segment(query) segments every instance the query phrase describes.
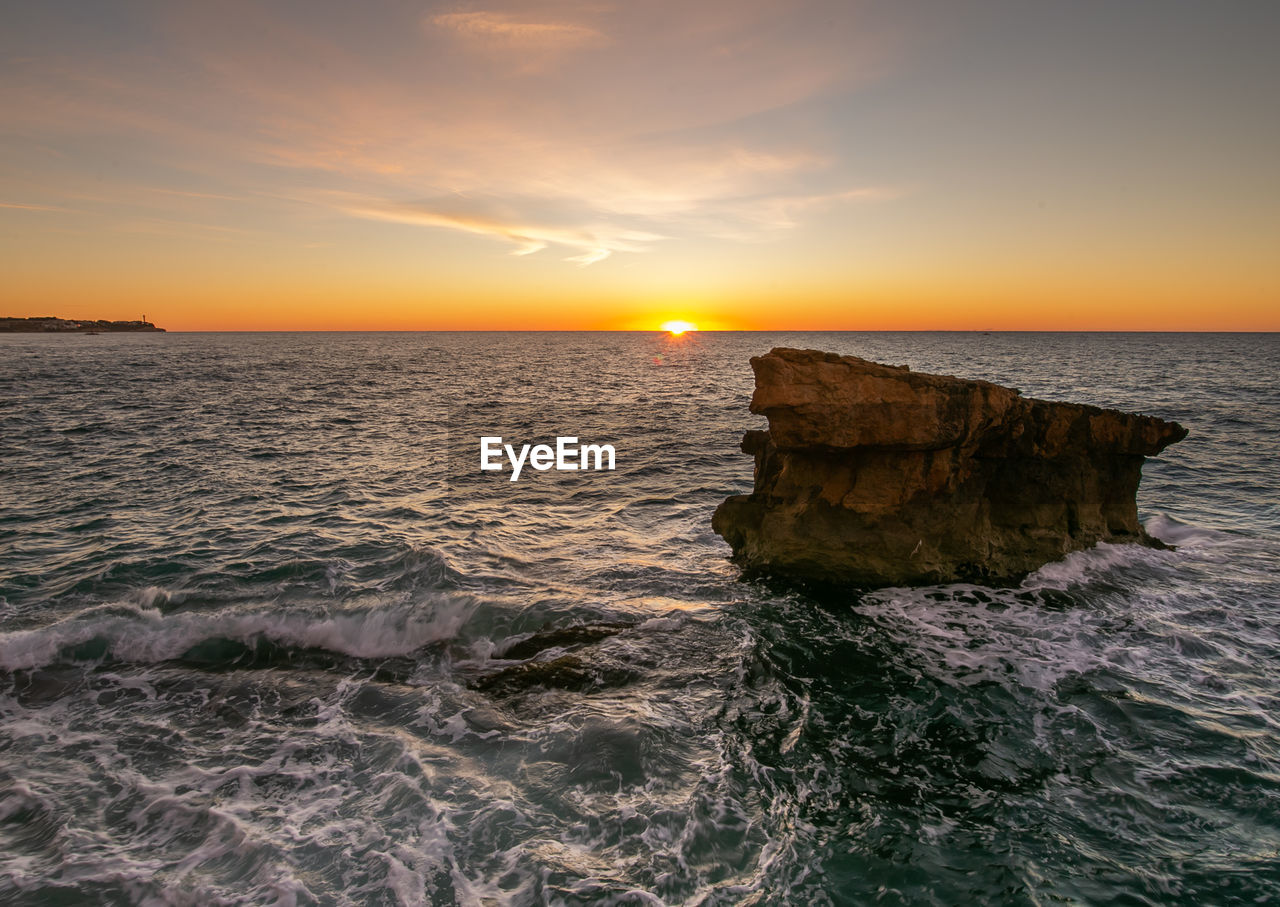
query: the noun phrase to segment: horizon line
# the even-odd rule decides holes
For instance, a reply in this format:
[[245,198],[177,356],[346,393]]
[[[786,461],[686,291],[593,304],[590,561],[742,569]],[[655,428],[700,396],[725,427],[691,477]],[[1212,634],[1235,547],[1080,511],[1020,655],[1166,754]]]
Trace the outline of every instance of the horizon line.
[[[1020,329],[982,328],[797,328],[701,329],[686,332],[684,336],[696,334],[772,333],[956,333],[979,334],[1277,334],[1280,329],[1131,329],[1079,328]],[[153,336],[159,334],[212,334],[231,333],[242,334],[299,333],[331,334],[338,333],[627,333],[666,334],[671,332],[656,328],[361,328],[320,328],[226,329],[163,329],[156,331],[122,331],[105,333]],[[0,332],[0,336],[60,336],[74,332],[52,331]]]

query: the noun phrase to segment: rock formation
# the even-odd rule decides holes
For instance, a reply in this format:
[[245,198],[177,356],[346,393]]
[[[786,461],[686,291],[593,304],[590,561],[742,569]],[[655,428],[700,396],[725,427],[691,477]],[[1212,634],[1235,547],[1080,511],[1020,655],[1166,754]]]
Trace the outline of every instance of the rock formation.
[[1187,430],[1173,422],[1084,405],[1023,398],[1017,390],[985,382],[933,375],[818,351],[779,348],[751,360],[757,386],[749,409],[768,418],[769,430],[746,432],[741,448],[755,457],[754,492],[725,500],[716,510],[712,526],[732,547],[735,560],[746,572],[870,587],[961,581],[1006,584],[1068,553],[1105,541],[1158,545],[1138,522],[1136,500],[1143,459],[1186,437]]

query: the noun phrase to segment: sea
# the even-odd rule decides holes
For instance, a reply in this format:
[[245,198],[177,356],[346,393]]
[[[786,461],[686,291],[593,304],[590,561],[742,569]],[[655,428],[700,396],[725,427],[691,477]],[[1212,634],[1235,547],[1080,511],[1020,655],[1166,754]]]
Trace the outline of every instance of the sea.
[[[1280,339],[1278,334],[924,333],[178,333],[0,337],[0,904],[470,905],[1255,904],[1280,902]],[[1190,436],[1146,464],[1137,504],[1147,530],[1170,548],[1103,544],[1044,567],[1016,586],[816,590],[743,579],[709,522],[721,499],[751,490],[753,461],[738,448],[743,431],[765,426],[749,409],[752,357],[777,346],[812,348],[1014,386],[1025,395],[1143,412],[1184,423]],[[614,469],[480,470],[482,436],[521,446],[570,437],[615,448]]]

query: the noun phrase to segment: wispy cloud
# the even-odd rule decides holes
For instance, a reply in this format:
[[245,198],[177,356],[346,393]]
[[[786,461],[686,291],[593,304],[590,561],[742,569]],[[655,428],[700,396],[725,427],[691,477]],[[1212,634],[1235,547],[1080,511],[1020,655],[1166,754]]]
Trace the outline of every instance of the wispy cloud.
[[862,204],[891,201],[902,197],[908,193],[902,188],[888,186],[867,186],[815,194],[797,195],[781,194],[730,200],[724,203],[714,214],[714,219],[704,223],[705,232],[722,238],[745,242],[758,242],[774,238],[781,232],[794,229],[801,225],[805,216],[815,211],[846,205]]
[[62,212],[70,210],[64,207],[49,205],[0,202],[0,208],[21,210],[37,212]]
[[431,17],[430,22],[441,28],[451,30],[467,38],[498,42],[506,45],[565,48],[604,42],[606,37],[595,29],[584,25],[566,22],[545,22],[524,20],[502,12],[478,11],[442,14]]
[[423,226],[452,229],[501,239],[515,245],[512,254],[519,256],[531,254],[554,246],[577,251],[564,259],[585,266],[604,260],[615,252],[642,252],[663,238],[660,234],[609,225],[589,227],[558,227],[460,210],[459,203],[467,200],[391,203],[368,201],[343,206],[347,213],[363,218]]

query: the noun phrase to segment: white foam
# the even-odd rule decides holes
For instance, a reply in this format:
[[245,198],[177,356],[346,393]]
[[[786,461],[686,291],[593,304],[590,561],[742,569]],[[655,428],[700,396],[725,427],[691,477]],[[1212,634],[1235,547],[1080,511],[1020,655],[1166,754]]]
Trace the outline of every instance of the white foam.
[[1114,570],[1121,569],[1130,569],[1136,566],[1167,564],[1176,560],[1175,552],[1134,544],[1116,544],[1101,542],[1092,548],[1070,553],[1061,560],[1045,565],[1028,576],[1022,583],[1023,590],[1054,589],[1063,590],[1086,583]]
[[972,586],[959,585],[947,587],[954,597],[937,600],[937,590],[884,590],[864,600],[857,609],[875,620],[901,645],[913,669],[923,671],[950,685],[966,686],[985,681],[1004,683],[1012,680],[1030,689],[1048,690],[1068,675],[1084,673],[1107,662],[1106,616],[1087,609],[1049,610],[1037,602],[1026,602],[998,590],[981,590],[986,598],[995,598],[995,605],[971,599]]
[[355,657],[370,658],[406,655],[433,643],[455,638],[477,606],[472,598],[439,594],[430,599],[406,605],[333,612],[299,607],[283,611],[276,605],[211,613],[185,612],[170,614],[129,604],[96,607],[76,614],[48,626],[0,634],[0,670],[34,669],[55,662],[63,650],[97,639],[104,640],[110,655],[123,661],[149,663],[174,659],[204,640],[227,639],[250,645],[260,638],[282,645],[321,649]]
[[669,632],[682,629],[687,620],[681,616],[665,616],[650,618],[637,625],[636,629],[640,631],[655,632]]
[[1191,525],[1166,514],[1161,513],[1153,516],[1144,524],[1148,533],[1163,542],[1170,545],[1195,549],[1231,544],[1237,541],[1238,537],[1224,531]]
[[[415,787],[414,779],[401,773],[392,755],[385,764],[358,774],[310,733],[283,734],[269,725],[222,732],[229,743],[222,765],[210,760],[151,763],[135,749],[121,747],[113,730],[128,729],[133,720],[114,712],[115,724],[86,733],[70,733],[67,726],[83,722],[88,700],[69,697],[33,710],[0,693],[0,711],[6,730],[13,731],[13,719],[26,720],[38,742],[24,748],[41,756],[28,770],[29,779],[9,786],[0,796],[0,816],[17,809],[40,808],[57,824],[57,850],[75,855],[60,866],[43,861],[9,861],[4,872],[17,888],[60,882],[92,889],[95,884],[123,885],[131,902],[155,904],[251,903],[312,904],[331,892],[312,892],[288,851],[358,852],[352,864],[363,872],[363,884],[353,887],[372,901],[374,892],[385,890],[400,904],[430,904],[434,874],[453,863],[447,813],[424,792],[412,819],[391,834],[380,822],[385,799]],[[103,829],[100,810],[76,811],[67,805],[101,795],[95,774],[104,770],[121,792],[110,801],[130,804],[114,829]],[[341,686],[323,701],[344,701],[352,691]],[[275,736],[275,750],[254,754],[252,749]],[[251,875],[209,867],[256,867]],[[368,809],[348,812],[341,807],[362,800]],[[145,713],[151,721],[165,713],[162,709]]]

